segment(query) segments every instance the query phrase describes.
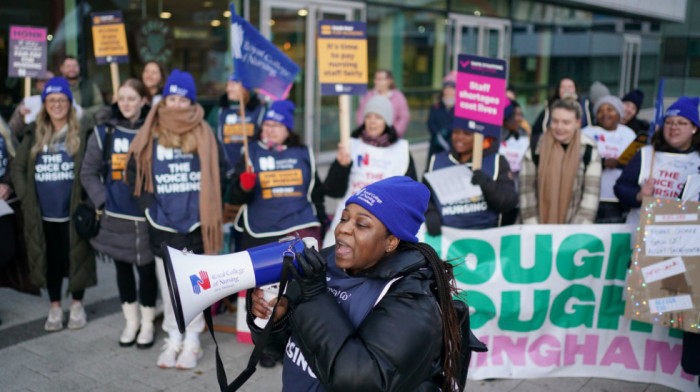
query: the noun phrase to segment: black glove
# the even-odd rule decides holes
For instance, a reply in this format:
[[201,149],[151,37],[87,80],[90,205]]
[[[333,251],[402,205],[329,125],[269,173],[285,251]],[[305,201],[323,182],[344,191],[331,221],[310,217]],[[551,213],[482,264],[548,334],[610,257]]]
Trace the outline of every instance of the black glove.
[[300,275],[296,268],[292,268],[291,272],[300,287],[302,300],[308,300],[312,297],[327,291],[326,276],[327,262],[319,252],[312,248],[306,248],[303,253],[296,253],[296,259],[300,269],[304,272],[304,277]]
[[483,170],[479,169],[474,171],[472,176],[471,183],[474,185],[482,186],[482,187],[492,181],[488,174],[486,174]]
[[440,215],[438,211],[433,209],[427,209],[425,216],[425,222],[428,233],[432,236],[437,236],[441,234],[441,226],[442,224]]

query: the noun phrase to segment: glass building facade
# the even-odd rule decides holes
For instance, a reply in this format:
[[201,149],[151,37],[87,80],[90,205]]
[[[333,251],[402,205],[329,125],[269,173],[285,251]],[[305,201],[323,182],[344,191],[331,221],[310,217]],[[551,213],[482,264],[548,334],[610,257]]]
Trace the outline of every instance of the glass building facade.
[[[650,107],[660,77],[669,75],[672,92],[692,94],[693,80],[700,80],[700,38],[693,36],[691,23],[683,21],[686,4],[684,0],[673,0],[676,5],[685,7],[682,17],[655,16],[651,13],[600,6],[594,8],[577,1],[491,0],[437,1],[423,0],[379,1],[291,0],[236,0],[236,9],[302,68],[289,95],[297,107],[295,127],[320,155],[322,160],[331,158],[338,143],[338,106],[336,97],[321,97],[316,75],[315,52],[315,32],[318,21],[324,18],[367,21],[369,72],[385,67],[394,73],[397,86],[407,97],[412,119],[405,137],[415,144],[429,139],[426,124],[429,109],[446,73],[453,68],[458,53],[470,53],[507,59],[509,64],[509,83],[515,87],[526,118],[532,122],[559,79],[569,77],[575,80],[584,96],[592,83],[597,80],[605,84],[613,94],[620,95],[633,88],[642,88],[647,98],[643,106]],[[154,59],[164,63],[168,70],[178,68],[190,71],[196,79],[200,102],[209,110],[224,92],[226,78],[232,69],[229,37],[228,0],[65,0],[59,1],[25,0],[5,4],[0,19],[0,72],[4,77],[0,98],[0,112],[7,119],[22,95],[22,79],[6,77],[9,25],[39,26],[47,28],[50,35],[48,67],[56,72],[64,55],[74,55],[79,59],[83,75],[101,86],[106,103],[111,100],[111,83],[109,66],[95,64],[91,37],[90,12],[121,10],[125,20],[131,62],[119,65],[120,79],[139,75],[144,62]],[[700,10],[688,2],[689,21]]]

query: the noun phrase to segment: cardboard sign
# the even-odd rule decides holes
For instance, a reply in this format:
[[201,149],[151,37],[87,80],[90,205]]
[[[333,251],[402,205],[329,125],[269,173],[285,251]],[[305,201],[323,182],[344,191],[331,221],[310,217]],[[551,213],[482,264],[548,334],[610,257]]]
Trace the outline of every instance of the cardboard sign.
[[700,240],[700,202],[682,202],[677,200],[645,197],[642,204],[642,212],[637,233],[630,271],[627,281],[627,301],[625,307],[625,317],[636,320],[696,333],[700,333]]
[[10,34],[8,60],[8,76],[13,77],[21,77],[40,78],[44,76],[46,72],[47,52],[47,30],[43,28],[24,26],[10,26]]
[[505,60],[471,55],[460,54],[458,60],[458,70],[456,86],[456,99],[454,111],[454,128],[462,129],[478,133],[495,138],[499,138],[502,126],[504,109],[510,103],[505,95],[507,71],[507,65]]
[[318,51],[318,73],[322,95],[362,95],[366,93],[368,78],[366,27],[366,23],[334,20],[323,20],[319,22],[317,43]]
[[234,4],[230,4],[231,24],[230,38],[234,67],[234,75],[243,85],[247,90],[256,89],[261,93],[277,100],[286,98],[300,67],[273,44],[264,37],[247,21],[235,13]]
[[91,14],[94,51],[95,58],[97,64],[119,63],[128,63],[128,50],[125,29],[121,11],[110,11],[108,12],[100,12]]

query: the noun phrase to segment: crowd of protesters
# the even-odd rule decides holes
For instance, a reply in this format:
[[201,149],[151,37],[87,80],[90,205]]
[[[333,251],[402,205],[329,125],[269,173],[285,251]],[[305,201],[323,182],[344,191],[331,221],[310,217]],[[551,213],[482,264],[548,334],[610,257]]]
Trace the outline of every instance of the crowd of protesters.
[[[320,178],[313,150],[304,144],[295,129],[296,106],[290,101],[269,102],[231,74],[217,105],[207,114],[197,100],[196,84],[190,73],[176,69],[168,73],[160,63],[146,62],[139,78],[130,78],[120,85],[113,104],[105,106],[98,86],[81,76],[77,60],[69,56],[59,65],[60,75],[37,79],[32,96],[19,103],[8,124],[0,123],[0,197],[11,212],[0,216],[2,264],[21,263],[25,292],[46,288],[50,304],[44,330],[81,329],[88,322],[83,304],[86,289],[97,284],[96,259],[114,263],[125,325],[118,339],[119,346],[151,347],[157,338],[154,323],[158,285],[164,308],[163,330],[167,335],[156,363],[161,368],[193,369],[203,354],[199,339],[205,323],[200,314],[180,334],[167,290],[161,243],[203,254],[218,254],[222,249],[224,222],[233,222],[231,250],[245,250],[292,234],[315,238],[326,247],[332,246],[344,229],[341,220],[359,191],[383,179],[402,176],[418,181],[416,164],[404,136],[410,121],[408,104],[388,69],[375,72],[373,88],[360,101],[348,146],[340,143],[324,181]],[[634,143],[650,135],[650,123],[637,118],[645,96],[639,89],[616,98],[599,82],[592,84],[586,97],[572,78],[561,79],[530,129],[513,89],[504,112],[501,139],[485,138],[481,166],[473,170],[474,132],[453,127],[456,73],[447,73],[427,118],[426,134],[430,139],[426,175],[421,179],[427,190],[423,218],[428,235],[439,236],[442,227],[484,229],[514,224],[579,224],[636,222],[641,199],[646,196],[677,197],[688,175],[697,173],[700,166],[698,98],[680,97],[668,110],[648,146],[632,152],[630,161],[620,159]],[[446,195],[434,181],[457,174],[473,186],[463,198]],[[100,220],[99,232],[90,236],[78,232],[75,221],[86,205]],[[670,164],[684,171],[671,186],[658,186],[658,173]],[[265,352],[263,366],[274,366],[281,356],[279,352]],[[66,324],[60,298],[67,292],[72,298]],[[328,216],[324,198],[337,198],[337,209]]]

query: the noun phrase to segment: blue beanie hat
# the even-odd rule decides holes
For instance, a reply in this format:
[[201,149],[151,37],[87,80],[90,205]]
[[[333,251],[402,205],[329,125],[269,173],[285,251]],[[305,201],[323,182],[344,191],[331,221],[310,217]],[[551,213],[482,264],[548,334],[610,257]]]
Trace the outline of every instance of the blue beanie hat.
[[414,243],[418,241],[416,235],[421,225],[425,220],[424,216],[430,196],[430,192],[424,184],[417,182],[406,176],[396,176],[381,180],[365,187],[353,195],[346,201],[345,206],[352,203],[356,204],[366,209],[384,224],[391,233],[401,240]]
[[622,99],[623,102],[628,101],[634,103],[637,108],[638,112],[640,108],[641,109],[644,99],[644,93],[640,90],[638,88],[627,93]]
[[231,73],[228,77],[228,81],[236,82],[240,82],[240,79],[234,74],[236,73]]
[[192,75],[188,72],[177,69],[174,69],[167,78],[163,91],[163,98],[165,98],[169,95],[179,95],[190,99],[193,103],[196,102],[196,86]]
[[47,95],[54,93],[61,93],[67,96],[70,102],[73,102],[73,98],[68,81],[64,77],[58,76],[50,79],[46,83],[43,91],[41,97],[43,103]]
[[696,127],[700,127],[700,121],[698,107],[700,103],[700,98],[696,97],[692,97],[682,96],[666,110],[664,118],[671,116],[681,116],[686,118],[693,123]]
[[294,116],[295,106],[293,102],[286,100],[280,100],[272,103],[269,110],[265,114],[264,120],[272,120],[281,123],[286,126],[289,131],[293,131],[294,127]]

